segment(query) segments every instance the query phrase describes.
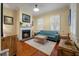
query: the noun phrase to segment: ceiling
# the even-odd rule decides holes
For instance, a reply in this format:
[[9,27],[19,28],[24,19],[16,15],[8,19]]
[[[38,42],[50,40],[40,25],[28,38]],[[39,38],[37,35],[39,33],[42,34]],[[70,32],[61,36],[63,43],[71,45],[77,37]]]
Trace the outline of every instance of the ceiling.
[[[5,3],[4,6],[8,7],[14,10],[17,10],[18,8],[22,8],[28,11],[34,16],[46,13],[47,12],[52,11],[57,9],[62,8],[69,5],[68,3]],[[36,13],[33,11],[34,5],[37,4],[39,9],[40,9],[40,11]]]

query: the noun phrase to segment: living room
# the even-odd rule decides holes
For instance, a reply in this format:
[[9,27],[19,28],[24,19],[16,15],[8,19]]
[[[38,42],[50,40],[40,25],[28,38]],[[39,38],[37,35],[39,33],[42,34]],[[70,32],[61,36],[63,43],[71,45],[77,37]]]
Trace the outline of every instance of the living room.
[[[1,4],[3,5],[3,10],[2,8],[3,12],[1,17],[2,17],[1,23],[2,21],[1,27],[2,25],[1,31],[2,29],[1,33],[2,37],[1,38],[1,48],[3,52],[7,51],[7,54],[11,56],[16,56],[14,55],[19,56],[68,56],[66,55],[71,56],[75,56],[79,55],[79,38],[78,40],[79,36],[78,19],[79,19],[78,14],[79,16],[79,4],[75,4],[71,3],[73,4],[65,3],[5,3]],[[4,53],[1,55],[5,55]]]

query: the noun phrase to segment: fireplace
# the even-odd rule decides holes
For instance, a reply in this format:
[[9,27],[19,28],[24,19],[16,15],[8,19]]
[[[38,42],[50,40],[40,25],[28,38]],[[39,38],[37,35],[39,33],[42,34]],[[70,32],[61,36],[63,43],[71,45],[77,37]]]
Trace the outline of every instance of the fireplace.
[[30,36],[30,30],[22,30],[22,39],[29,38]]

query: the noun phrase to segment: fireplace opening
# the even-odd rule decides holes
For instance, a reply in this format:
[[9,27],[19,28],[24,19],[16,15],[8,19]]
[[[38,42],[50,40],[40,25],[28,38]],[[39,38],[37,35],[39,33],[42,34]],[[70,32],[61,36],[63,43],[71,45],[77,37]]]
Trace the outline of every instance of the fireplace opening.
[[29,38],[30,36],[30,30],[22,30],[22,39]]

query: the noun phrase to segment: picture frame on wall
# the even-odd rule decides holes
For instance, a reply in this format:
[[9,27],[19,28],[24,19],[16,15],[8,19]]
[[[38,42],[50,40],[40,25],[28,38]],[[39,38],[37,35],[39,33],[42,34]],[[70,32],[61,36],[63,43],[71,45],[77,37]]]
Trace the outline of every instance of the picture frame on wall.
[[8,16],[4,16],[4,24],[11,25],[13,25],[13,17]]
[[69,25],[70,27],[71,25],[71,9],[69,9],[68,21]]
[[22,16],[22,22],[30,23],[30,15],[28,15],[23,13]]

